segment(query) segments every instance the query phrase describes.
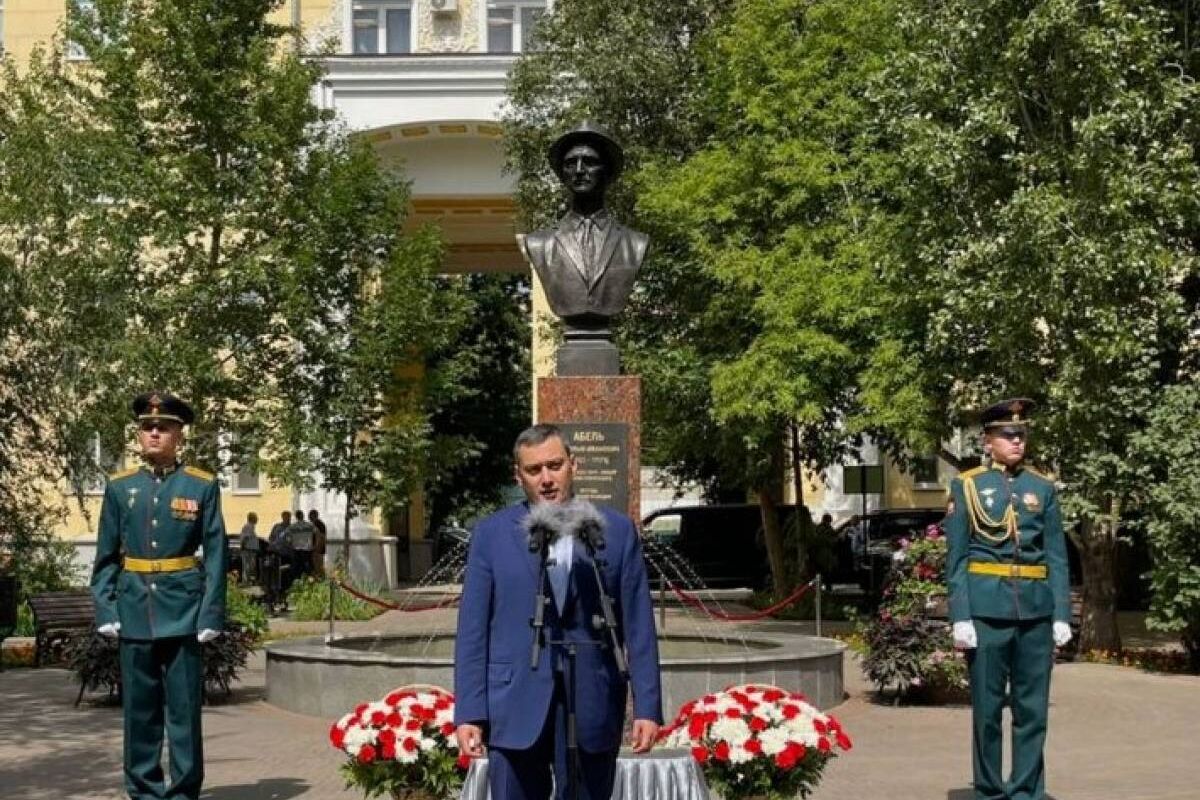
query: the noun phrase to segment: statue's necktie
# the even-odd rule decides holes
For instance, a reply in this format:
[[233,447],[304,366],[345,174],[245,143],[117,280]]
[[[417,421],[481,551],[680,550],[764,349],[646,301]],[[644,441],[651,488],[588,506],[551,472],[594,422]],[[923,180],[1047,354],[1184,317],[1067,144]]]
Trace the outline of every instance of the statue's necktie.
[[590,278],[599,268],[596,246],[599,238],[597,224],[590,218],[585,218],[582,237],[582,248],[588,273]]

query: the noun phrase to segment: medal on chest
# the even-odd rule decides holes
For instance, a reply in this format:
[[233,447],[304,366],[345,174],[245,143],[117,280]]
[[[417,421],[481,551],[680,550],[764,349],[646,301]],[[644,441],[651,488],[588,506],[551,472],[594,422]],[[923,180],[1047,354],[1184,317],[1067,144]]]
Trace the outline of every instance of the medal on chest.
[[1036,512],[1041,509],[1041,503],[1037,495],[1031,492],[1027,492],[1022,496],[1022,501],[1028,511]]
[[990,510],[994,507],[995,503],[994,497],[996,490],[992,488],[981,489],[980,494],[983,495],[985,507]]
[[135,505],[136,501],[136,497],[139,490],[136,488],[128,488],[127,491],[129,496],[128,499],[128,507],[132,509]]

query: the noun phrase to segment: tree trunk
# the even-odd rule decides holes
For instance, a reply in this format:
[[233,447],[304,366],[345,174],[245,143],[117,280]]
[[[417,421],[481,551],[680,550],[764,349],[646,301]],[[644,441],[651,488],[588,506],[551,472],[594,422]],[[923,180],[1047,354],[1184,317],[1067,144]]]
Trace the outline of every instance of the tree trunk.
[[1076,541],[1079,547],[1083,574],[1082,615],[1079,646],[1080,652],[1095,650],[1120,651],[1121,641],[1117,623],[1117,595],[1115,575],[1117,539],[1115,517],[1110,515],[1106,521],[1082,519]]
[[775,500],[771,490],[767,488],[757,488],[753,490],[759,505],[769,563],[771,571],[774,597],[779,598],[784,596],[787,586],[786,568],[782,529]]

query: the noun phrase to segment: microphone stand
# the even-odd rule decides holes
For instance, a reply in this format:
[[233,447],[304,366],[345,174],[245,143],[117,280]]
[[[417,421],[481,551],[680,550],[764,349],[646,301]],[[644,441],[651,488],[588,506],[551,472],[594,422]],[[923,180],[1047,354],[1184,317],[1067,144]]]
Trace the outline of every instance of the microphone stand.
[[607,565],[607,561],[598,555],[598,551],[604,548],[604,542],[598,532],[581,536],[587,550],[601,605],[602,615],[594,615],[592,621],[593,629],[607,631],[619,674],[628,681],[629,671],[626,657],[620,643],[612,598],[608,595],[601,574],[601,568]]
[[540,659],[540,654],[544,644],[545,610],[549,599],[546,595],[545,589],[548,565],[549,539],[545,531],[536,531],[535,538],[531,538],[530,547],[531,552],[540,552],[539,563],[539,571],[534,608],[534,614],[530,619],[532,634],[530,666],[532,670],[537,670]]

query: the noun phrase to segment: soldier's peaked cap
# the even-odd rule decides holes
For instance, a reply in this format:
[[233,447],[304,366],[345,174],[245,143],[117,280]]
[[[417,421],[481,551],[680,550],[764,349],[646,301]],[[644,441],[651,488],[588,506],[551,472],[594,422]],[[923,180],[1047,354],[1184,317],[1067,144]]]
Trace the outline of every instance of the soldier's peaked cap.
[[1015,425],[1020,426],[1029,424],[1029,417],[1036,408],[1036,402],[1027,398],[1011,398],[993,404],[982,411],[981,420],[984,429]]
[[193,421],[195,416],[192,407],[180,398],[170,393],[159,391],[151,391],[139,395],[132,401],[132,408],[135,420],[139,421],[150,420],[162,420],[173,421],[183,425],[190,425]]
[[613,180],[622,172],[624,165],[624,151],[608,131],[593,121],[585,120],[577,126],[558,137],[551,145],[548,151],[548,160],[555,172],[561,176],[563,160],[572,147],[581,144],[585,144],[595,148],[609,166],[609,181]]

